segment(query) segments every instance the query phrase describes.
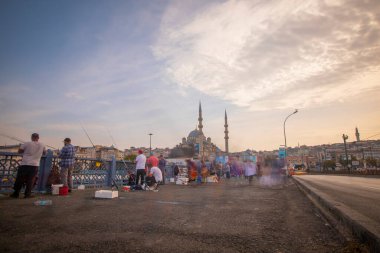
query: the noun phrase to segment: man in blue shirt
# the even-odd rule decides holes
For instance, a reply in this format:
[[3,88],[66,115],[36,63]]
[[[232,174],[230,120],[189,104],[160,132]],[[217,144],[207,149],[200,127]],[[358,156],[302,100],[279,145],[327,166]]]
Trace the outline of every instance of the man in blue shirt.
[[59,164],[61,168],[60,177],[61,175],[61,183],[69,188],[70,193],[73,187],[72,172],[74,167],[75,159],[75,150],[73,145],[71,145],[71,139],[69,138],[65,138],[64,141],[64,146],[59,154],[60,161]]

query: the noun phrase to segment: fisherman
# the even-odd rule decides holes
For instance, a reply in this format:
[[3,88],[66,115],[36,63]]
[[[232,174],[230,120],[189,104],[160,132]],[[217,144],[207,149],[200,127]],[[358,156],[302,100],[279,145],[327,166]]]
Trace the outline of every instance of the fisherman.
[[23,154],[22,160],[18,169],[17,174],[16,180],[14,186],[14,193],[10,195],[13,198],[19,198],[19,193],[25,182],[26,185],[24,198],[30,198],[35,197],[31,193],[33,185],[34,184],[40,162],[41,156],[46,154],[46,150],[45,145],[39,142],[39,136],[36,132],[31,135],[31,142],[27,142],[22,144],[19,149],[17,153]]
[[75,159],[75,149],[74,147],[71,143],[71,139],[69,138],[65,138],[63,142],[64,142],[64,146],[61,150],[59,154],[60,161],[59,164],[61,168],[60,175],[61,179],[61,183],[65,186],[68,187],[68,191],[71,192],[73,187],[72,172],[74,167]]
[[144,178],[146,174],[145,168],[146,164],[146,157],[141,149],[139,149],[138,152],[139,155],[137,156],[135,160],[136,164],[136,185],[139,185],[139,181],[141,181],[141,185],[143,185],[144,181]]

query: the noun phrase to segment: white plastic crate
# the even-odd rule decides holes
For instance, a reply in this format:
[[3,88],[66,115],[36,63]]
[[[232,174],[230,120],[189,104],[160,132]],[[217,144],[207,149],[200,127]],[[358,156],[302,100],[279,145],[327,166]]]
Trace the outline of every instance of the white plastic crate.
[[118,196],[118,191],[104,190],[99,190],[95,192],[95,198],[117,198]]

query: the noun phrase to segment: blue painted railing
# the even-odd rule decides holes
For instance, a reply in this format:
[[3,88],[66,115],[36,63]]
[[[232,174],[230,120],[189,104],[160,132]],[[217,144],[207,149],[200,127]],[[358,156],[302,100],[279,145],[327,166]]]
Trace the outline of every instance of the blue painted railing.
[[[117,161],[114,157],[110,160],[104,160],[88,158],[76,158],[72,177],[74,186],[75,187],[82,184],[89,188],[94,187],[100,187],[111,186],[115,183],[118,185],[122,185],[123,181],[127,180],[129,176],[129,172],[134,172],[135,168],[135,163],[126,161]],[[16,177],[18,167],[23,156],[17,153],[4,152],[0,152],[0,191],[10,191],[14,184]],[[46,191],[48,178],[52,170],[53,166],[58,166],[59,158],[53,154],[49,149],[47,154],[41,158],[39,167],[37,184],[34,190],[37,191],[42,192]]]

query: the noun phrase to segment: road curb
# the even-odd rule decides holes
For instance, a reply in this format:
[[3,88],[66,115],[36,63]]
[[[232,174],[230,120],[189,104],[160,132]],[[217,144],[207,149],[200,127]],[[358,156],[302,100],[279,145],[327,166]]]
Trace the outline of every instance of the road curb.
[[371,252],[380,252],[380,228],[375,225],[376,223],[367,217],[361,214],[341,203],[336,201],[331,198],[326,194],[320,191],[298,177],[293,175],[293,179],[301,189],[311,196],[321,206],[315,205],[319,208],[325,208],[321,212],[327,211],[333,216],[336,221],[356,237],[360,242],[368,244]]

